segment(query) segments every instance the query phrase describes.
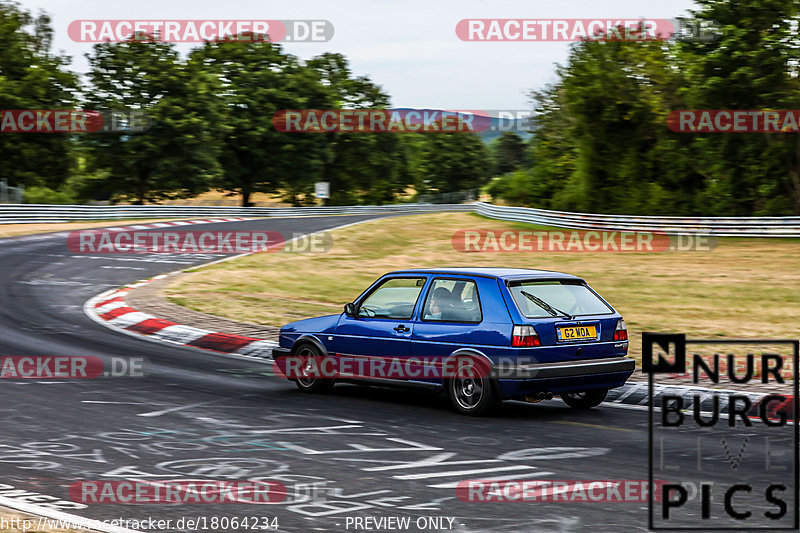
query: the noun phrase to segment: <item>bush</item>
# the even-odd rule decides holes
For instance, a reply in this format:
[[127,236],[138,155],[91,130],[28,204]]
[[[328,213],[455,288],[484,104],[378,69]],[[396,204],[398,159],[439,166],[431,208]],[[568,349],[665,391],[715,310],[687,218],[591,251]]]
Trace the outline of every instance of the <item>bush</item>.
[[31,204],[72,204],[76,203],[76,199],[73,193],[65,191],[58,191],[42,186],[33,186],[26,189],[24,193],[24,202]]
[[532,206],[537,199],[535,192],[535,184],[530,171],[524,170],[518,170],[514,172],[495,179],[488,186],[487,191],[494,199],[499,198],[513,205]]

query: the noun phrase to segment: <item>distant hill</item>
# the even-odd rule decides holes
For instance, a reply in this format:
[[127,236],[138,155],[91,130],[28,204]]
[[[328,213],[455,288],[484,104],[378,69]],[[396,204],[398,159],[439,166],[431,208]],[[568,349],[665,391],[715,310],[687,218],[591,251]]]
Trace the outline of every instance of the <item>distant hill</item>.
[[[471,113],[475,116],[473,123],[476,127],[477,132],[485,143],[489,143],[500,136],[505,131],[514,131],[526,141],[534,135],[529,131],[531,128],[529,118],[514,119],[506,118],[500,118],[501,113],[505,116],[509,113],[526,113],[522,110],[496,111],[492,110],[488,110],[484,112],[478,111],[465,111],[451,110],[466,114]],[[452,111],[446,110],[424,108],[391,108],[394,110],[406,112],[411,111],[416,111],[420,113],[430,112]]]

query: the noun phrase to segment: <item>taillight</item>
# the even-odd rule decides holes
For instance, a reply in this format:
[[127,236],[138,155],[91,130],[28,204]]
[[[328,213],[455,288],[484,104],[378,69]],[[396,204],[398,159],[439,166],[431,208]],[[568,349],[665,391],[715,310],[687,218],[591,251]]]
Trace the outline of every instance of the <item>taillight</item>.
[[541,341],[534,327],[530,325],[514,325],[512,333],[512,340],[511,345],[515,347],[526,347],[541,346]]
[[616,326],[613,339],[615,341],[624,341],[628,340],[628,335],[626,325],[624,319],[619,319]]

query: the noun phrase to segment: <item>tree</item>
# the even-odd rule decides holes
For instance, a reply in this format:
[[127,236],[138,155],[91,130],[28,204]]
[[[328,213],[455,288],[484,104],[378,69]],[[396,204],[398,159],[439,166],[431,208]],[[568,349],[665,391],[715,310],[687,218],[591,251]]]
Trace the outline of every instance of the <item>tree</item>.
[[531,189],[539,207],[573,211],[592,211],[614,213],[650,213],[693,214],[704,209],[703,194],[705,183],[702,174],[694,169],[686,147],[691,141],[686,135],[670,132],[664,123],[668,112],[682,106],[678,94],[685,81],[675,66],[671,46],[658,41],[629,42],[610,39],[582,41],[573,45],[566,65],[557,68],[558,81],[544,90],[532,94],[536,108],[536,135],[532,141]]
[[584,198],[583,207],[610,213],[650,213],[682,211],[693,211],[698,192],[702,190],[702,178],[696,173],[686,172],[684,168],[674,168],[674,155],[663,150],[672,134],[665,126],[666,108],[663,93],[677,89],[680,79],[671,70],[666,50],[660,42],[584,41],[573,47],[568,66],[563,71],[561,101],[566,111],[574,120],[571,132],[578,144],[574,180]]
[[[406,155],[401,135],[396,133],[350,132],[331,132],[323,134],[329,144],[322,179],[330,183],[331,191],[330,204],[380,204],[392,201],[409,186]],[[325,53],[308,61],[307,66],[318,73],[322,83],[333,90],[335,97],[335,107],[345,109],[384,109],[390,106],[389,95],[365,76],[354,77],[345,56],[335,53]]]
[[507,131],[490,143],[494,174],[505,174],[521,168],[526,165],[526,145],[524,140],[516,133],[512,131]]
[[[0,109],[6,110],[25,109],[51,109],[62,110],[75,108],[78,85],[77,77],[65,69],[71,58],[51,53],[52,31],[49,17],[43,14],[34,17],[28,12],[20,9],[17,3],[0,0]],[[56,189],[63,185],[75,164],[74,145],[71,135],[64,133],[32,133],[0,134],[0,178],[5,178],[11,186],[35,186]]]
[[[718,39],[707,41],[691,41],[678,45],[678,67],[686,73],[687,83],[681,92],[689,109],[797,109],[800,104],[800,83],[797,76],[800,57],[800,42],[796,30],[800,8],[794,0],[699,0],[699,9],[692,13],[699,21],[715,21],[721,28]],[[710,209],[717,214],[737,215],[800,214],[800,137],[795,133],[727,133],[723,134],[691,134],[691,154],[698,170],[705,176],[708,186],[706,201]]]
[[173,45],[139,40],[120,43],[96,44],[93,55],[87,55],[91,69],[89,76],[91,84],[87,104],[89,108],[127,111],[136,109],[144,112],[151,123],[148,130],[140,132],[129,131],[97,133],[83,137],[90,152],[90,168],[104,172],[93,183],[95,189],[134,199],[137,204],[164,199],[190,197],[205,191],[219,174],[215,131],[219,124],[219,109],[208,89],[211,79],[197,65],[181,62]]
[[192,52],[190,62],[214,75],[213,95],[224,105],[222,117],[223,124],[221,161],[223,172],[215,184],[218,188],[241,195],[243,206],[251,205],[250,198],[254,192],[274,192],[282,188],[293,203],[298,205],[301,196],[311,197],[314,182],[319,179],[325,156],[325,141],[320,133],[287,133],[276,130],[272,122],[277,111],[327,107],[332,101],[332,92],[322,85],[317,74],[299,63],[296,57],[284,53],[278,44],[258,40],[248,41],[241,40],[236,42],[224,41],[210,42]]
[[[568,210],[652,214],[775,215],[800,213],[800,137],[793,133],[681,133],[669,131],[664,122],[670,111],[684,109],[796,109],[800,103],[800,42],[794,29],[798,21],[798,3],[792,0],[745,1],[701,0],[690,18],[699,23],[716,21],[721,27],[716,40],[625,42],[617,40],[579,42],[572,47],[567,64],[558,69],[558,82],[533,96],[537,103],[537,130],[532,142],[533,168],[527,173],[514,176],[518,186],[528,179],[537,206]],[[513,194],[510,180],[492,186],[498,194]]]
[[[531,200],[528,204],[540,208],[555,208],[565,210],[581,210],[585,208],[585,195],[582,185],[574,178],[577,164],[578,145],[572,131],[575,126],[575,119],[562,107],[563,87],[557,84],[548,87],[541,91],[530,93],[535,108],[534,123],[536,127],[536,134],[529,142],[529,150],[533,165],[529,172],[517,179],[518,183],[527,177],[528,187],[517,186],[515,190],[526,189]],[[522,202],[512,197],[508,200]]]
[[441,193],[467,190],[480,187],[488,181],[490,170],[489,155],[487,147],[476,133],[470,132],[449,132],[447,133],[419,133],[425,136],[424,148],[419,165],[420,176],[422,181],[422,189]]

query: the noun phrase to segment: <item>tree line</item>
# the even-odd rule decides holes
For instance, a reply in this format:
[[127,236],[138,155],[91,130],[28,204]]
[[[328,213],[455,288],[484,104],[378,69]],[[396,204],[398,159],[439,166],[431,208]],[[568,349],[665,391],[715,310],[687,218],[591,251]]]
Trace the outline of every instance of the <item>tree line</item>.
[[717,39],[661,41],[588,40],[572,44],[566,64],[557,66],[555,83],[530,93],[534,114],[532,136],[527,140],[509,131],[487,145],[475,133],[282,133],[273,128],[272,116],[281,109],[380,109],[390,107],[390,95],[368,77],[356,75],[343,55],[329,52],[305,61],[285,52],[279,44],[260,41],[208,42],[181,57],[171,43],[137,41],[96,44],[88,57],[90,69],[84,78],[69,70],[69,58],[52,52],[52,26],[46,14],[34,16],[7,0],[0,0],[0,109],[142,109],[151,123],[146,132],[124,131],[83,134],[0,134],[0,178],[27,188],[28,200],[62,203],[102,199],[140,203],[190,197],[209,190],[222,190],[249,205],[255,192],[277,193],[294,205],[313,204],[313,185],[318,181],[330,182],[332,204],[380,204],[412,199],[417,195],[482,188],[497,201],[540,208],[604,213],[739,216],[800,214],[800,136],[796,133],[678,133],[667,128],[666,117],[677,109],[800,109],[800,42],[797,0],[700,0],[690,16],[699,21],[713,21],[720,31]]
[[90,69],[84,79],[68,70],[69,58],[51,52],[53,33],[48,15],[33,16],[15,4],[0,0],[0,109],[37,109],[144,110],[149,126],[145,131],[127,130],[72,134],[0,133],[0,176],[12,186],[25,185],[28,201],[63,203],[100,199],[145,203],[188,197],[216,189],[241,198],[242,205],[250,205],[253,193],[277,193],[294,205],[314,204],[314,182],[330,182],[330,204],[379,204],[412,199],[417,195],[475,189],[485,184],[491,176],[488,149],[476,133],[285,133],[275,130],[271,120],[277,111],[287,109],[388,109],[391,97],[368,77],[355,75],[343,54],[327,53],[303,62],[277,44],[255,39],[206,42],[181,58],[173,44],[142,40],[97,44],[87,56]]
[[794,0],[697,0],[698,8],[690,14],[699,22],[713,22],[719,29],[715,39],[705,40],[623,42],[619,41],[584,41],[572,46],[567,63],[557,68],[557,82],[531,94],[535,109],[535,134],[519,165],[489,186],[492,193],[512,203],[559,210],[628,214],[755,216],[800,215],[800,133],[699,133],[671,132],[665,121],[672,110],[800,110],[800,36],[798,26],[800,4]]

